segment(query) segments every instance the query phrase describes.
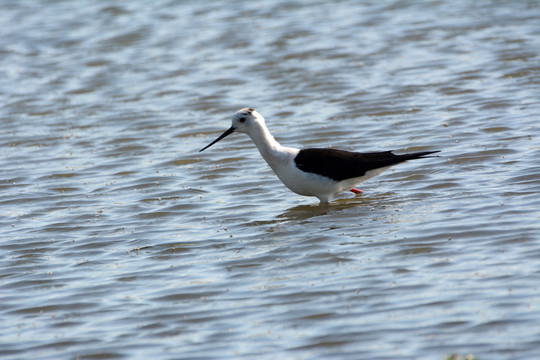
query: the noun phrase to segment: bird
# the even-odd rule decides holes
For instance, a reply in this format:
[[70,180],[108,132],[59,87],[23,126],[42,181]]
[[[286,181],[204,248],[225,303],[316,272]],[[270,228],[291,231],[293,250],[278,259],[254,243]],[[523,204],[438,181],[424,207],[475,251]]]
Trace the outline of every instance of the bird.
[[203,148],[199,152],[203,151],[235,132],[247,134],[252,140],[265,160],[283,184],[293,192],[303,196],[313,196],[318,198],[321,204],[328,204],[341,192],[350,191],[356,194],[363,193],[354,187],[360,183],[380,173],[394,165],[409,160],[429,157],[440,150],[418,152],[403,154],[395,154],[391,151],[373,152],[354,152],[329,148],[312,148],[300,149],[282,146],[271,134],[266,125],[264,117],[252,108],[243,108],[234,113],[231,127],[223,133],[219,137]]

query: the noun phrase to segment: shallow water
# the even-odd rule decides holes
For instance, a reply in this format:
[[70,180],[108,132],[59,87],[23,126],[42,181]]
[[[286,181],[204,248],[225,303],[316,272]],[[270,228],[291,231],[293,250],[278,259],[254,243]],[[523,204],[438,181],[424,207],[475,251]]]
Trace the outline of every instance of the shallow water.
[[[284,359],[440,359],[451,354],[471,354],[482,359],[531,359],[540,352],[540,180],[538,131],[540,82],[540,7],[537,2],[462,1],[320,2],[304,1],[230,2],[3,2],[0,14],[0,169],[0,355],[3,359],[116,358],[143,359],[275,358]],[[246,135],[234,134],[201,154],[197,151],[229,127],[233,112],[249,105],[264,115],[273,134],[283,145],[331,147],[361,151],[441,149],[441,158],[418,160],[397,166],[361,185],[362,196],[346,193],[329,207],[289,192],[272,173]]]

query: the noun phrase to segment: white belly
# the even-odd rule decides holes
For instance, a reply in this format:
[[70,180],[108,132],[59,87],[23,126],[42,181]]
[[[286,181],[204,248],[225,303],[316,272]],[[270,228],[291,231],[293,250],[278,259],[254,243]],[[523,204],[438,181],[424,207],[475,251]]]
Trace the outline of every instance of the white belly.
[[280,171],[275,173],[286,186],[292,191],[300,195],[307,196],[328,197],[330,198],[341,192],[350,190],[362,182],[381,173],[389,167],[381,168],[369,171],[363,176],[348,179],[340,181],[336,181],[321,175],[305,172],[293,166],[290,166],[285,169],[280,169]]
[[335,194],[352,189],[360,183],[384,171],[387,167],[369,171],[363,176],[348,179],[340,181],[336,181],[321,175],[302,171],[295,166],[294,159],[299,150],[291,148],[281,148],[280,151],[270,152],[261,152],[264,158],[281,181],[292,191],[300,195],[307,196],[315,196],[324,202],[328,202],[333,198]]

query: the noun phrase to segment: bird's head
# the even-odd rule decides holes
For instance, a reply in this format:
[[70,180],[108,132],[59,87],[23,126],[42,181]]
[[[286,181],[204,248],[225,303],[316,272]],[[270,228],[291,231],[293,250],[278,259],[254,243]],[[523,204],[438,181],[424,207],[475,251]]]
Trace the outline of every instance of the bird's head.
[[251,108],[244,108],[235,112],[232,118],[232,123],[231,127],[227,130],[215,140],[205,147],[198,152],[200,152],[206,149],[234,132],[237,132],[249,134],[254,132],[256,128],[264,127],[265,121],[263,117],[255,110]]
[[232,118],[232,128],[236,131],[242,133],[250,133],[251,129],[265,122],[263,117],[255,110],[251,108],[243,108],[235,113]]

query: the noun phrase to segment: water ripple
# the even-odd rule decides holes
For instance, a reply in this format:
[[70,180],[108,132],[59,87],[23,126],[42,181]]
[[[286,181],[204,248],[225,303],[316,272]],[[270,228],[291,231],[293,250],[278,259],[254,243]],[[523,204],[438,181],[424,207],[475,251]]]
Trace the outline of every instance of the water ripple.
[[[533,2],[361,2],[315,3],[301,0],[199,4],[188,2],[125,3],[67,2],[46,3],[6,2],[0,15],[0,63],[0,124],[0,226],[2,238],[0,282],[1,358],[294,358],[441,358],[453,354],[472,354],[477,358],[533,359],[539,347],[538,273],[540,184],[538,134],[538,5]],[[442,149],[441,157],[402,164],[363,184],[360,197],[347,192],[328,207],[289,192],[274,176],[246,135],[236,134],[201,154],[197,151],[229,127],[232,112],[246,106],[257,108],[278,140],[288,146],[330,147],[361,151]]]

